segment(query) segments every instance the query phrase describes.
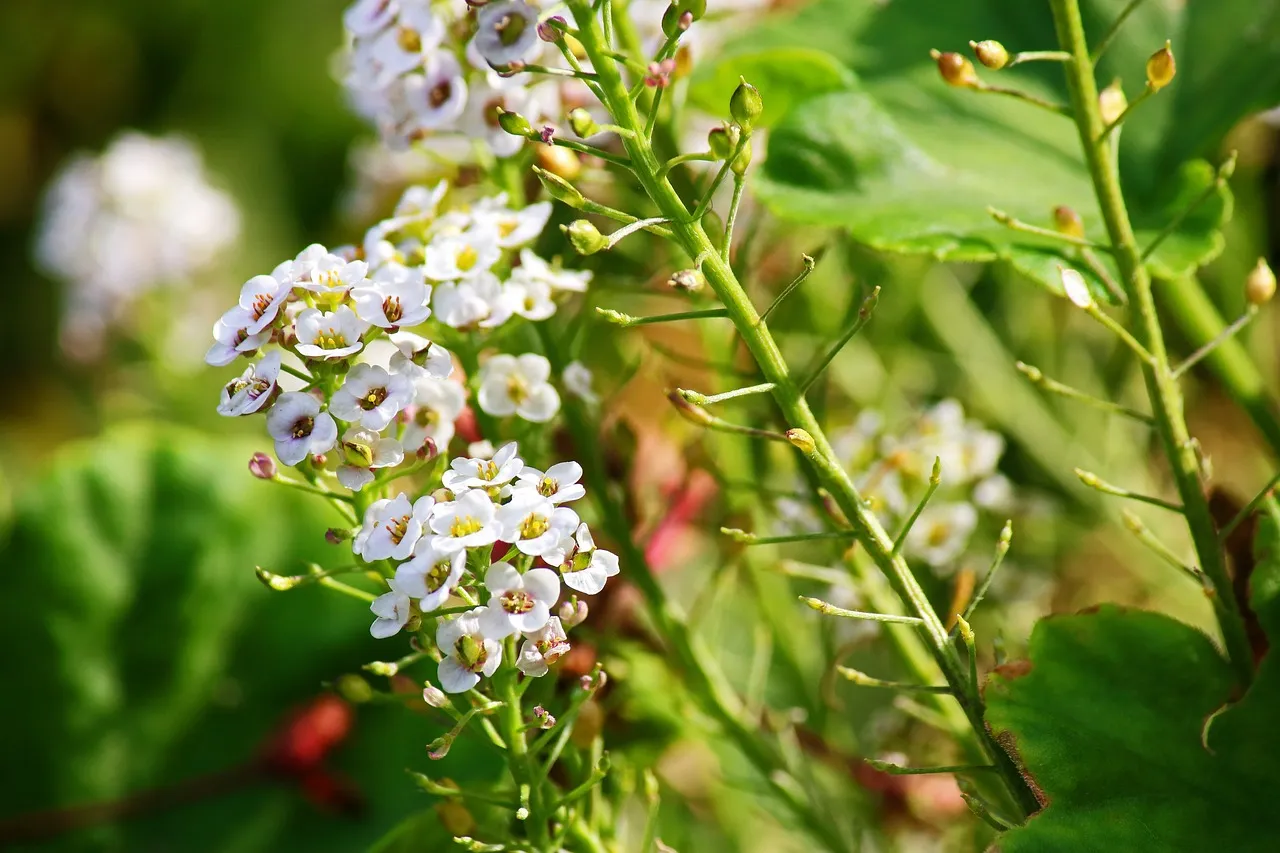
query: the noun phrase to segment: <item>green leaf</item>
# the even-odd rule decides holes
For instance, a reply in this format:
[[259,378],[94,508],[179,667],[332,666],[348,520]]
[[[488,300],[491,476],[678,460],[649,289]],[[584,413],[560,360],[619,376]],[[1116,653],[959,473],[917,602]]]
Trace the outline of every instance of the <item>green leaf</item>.
[[797,47],[773,49],[736,55],[732,63],[709,63],[697,66],[688,94],[690,102],[712,115],[728,116],[728,100],[742,78],[759,89],[765,106],[757,126],[764,128],[772,127],[798,102],[817,95],[846,88],[854,82],[854,75],[841,63],[829,54],[818,50]]
[[1094,612],[1042,619],[1031,637],[1029,664],[995,672],[986,687],[987,719],[998,740],[1022,761],[1046,806],[1024,826],[1004,834],[999,845],[1005,853],[1098,850],[1196,851],[1268,849],[1280,832],[1280,814],[1272,807],[1280,795],[1280,774],[1274,761],[1280,742],[1274,719],[1280,674],[1270,660],[1243,701],[1222,711],[1232,688],[1231,672],[1211,642],[1199,631],[1163,615],[1105,606]]

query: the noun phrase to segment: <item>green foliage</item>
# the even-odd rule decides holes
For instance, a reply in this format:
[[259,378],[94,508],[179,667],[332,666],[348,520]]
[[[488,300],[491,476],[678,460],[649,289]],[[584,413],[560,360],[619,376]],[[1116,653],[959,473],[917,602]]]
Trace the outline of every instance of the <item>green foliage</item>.
[[[250,758],[287,712],[321,692],[323,683],[368,661],[401,653],[367,637],[368,613],[358,602],[315,587],[272,594],[253,577],[253,563],[296,572],[304,560],[343,560],[322,538],[324,528],[338,519],[327,508],[250,477],[244,468],[245,450],[212,443],[192,434],[134,430],[116,432],[64,452],[44,477],[17,495],[9,538],[0,553],[4,574],[0,602],[0,639],[11,652],[0,663],[0,681],[9,686],[6,725],[0,729],[0,751],[21,774],[6,777],[4,816],[116,799],[233,766]],[[427,769],[423,745],[442,731],[442,724],[388,705],[359,708],[353,737],[332,757],[332,766],[361,792],[368,808],[360,820],[321,813],[290,784],[259,783],[250,788],[137,819],[127,825],[65,836],[66,849],[145,850],[182,838],[184,850],[272,850],[299,845],[318,850],[357,850],[428,801],[405,779],[404,768]],[[461,742],[451,754],[449,772],[457,779],[489,775],[495,770]]]
[[[1001,837],[1005,852],[1154,849],[1155,851],[1266,850],[1280,830],[1273,804],[1280,793],[1280,774],[1273,759],[1279,747],[1273,715],[1280,696],[1280,662],[1271,654],[1244,700],[1230,706],[1231,672],[1209,640],[1198,631],[1162,615],[1107,606],[1095,612],[1046,619],[1037,626],[1030,644],[1030,672],[1004,671],[993,676],[987,687],[988,719],[997,736],[1019,755],[1048,805],[1026,825]],[[1280,530],[1271,518],[1258,539],[1267,556],[1253,576],[1254,603],[1272,636],[1279,636]]]
[[844,65],[829,54],[822,51],[798,47],[773,49],[736,55],[732,63],[710,63],[697,65],[688,96],[691,103],[714,115],[725,114],[730,97],[743,77],[758,89],[765,105],[762,117],[754,123],[756,127],[767,128],[773,126],[799,102],[823,93],[843,90],[854,83],[854,76]]

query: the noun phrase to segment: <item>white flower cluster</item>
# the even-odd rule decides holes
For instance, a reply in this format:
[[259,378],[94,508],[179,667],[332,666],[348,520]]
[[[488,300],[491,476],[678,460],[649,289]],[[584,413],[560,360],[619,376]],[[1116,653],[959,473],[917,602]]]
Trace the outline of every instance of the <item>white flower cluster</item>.
[[[404,328],[436,323],[435,336],[493,329],[516,316],[539,321],[555,313],[557,292],[585,290],[590,273],[560,270],[523,247],[540,234],[549,214],[549,204],[509,210],[503,196],[482,199],[467,209],[436,211],[448,188],[442,183],[433,189],[410,187],[391,218],[369,229],[362,248],[330,251],[318,244],[244,284],[238,302],[216,322],[206,362],[221,367],[273,345],[278,346],[225,386],[218,410],[229,417],[264,412],[279,460],[291,466],[341,448],[336,474],[341,485],[357,491],[375,480],[375,470],[399,465],[407,456],[446,448],[467,400],[463,386],[449,380],[455,366],[446,348]],[[549,421],[560,408],[560,395],[550,381],[551,365],[542,355],[492,355],[473,378],[481,410],[496,417],[515,415],[533,422]],[[280,393],[279,379],[283,370],[303,378],[306,388]],[[578,370],[564,381],[571,390],[583,390],[584,379]],[[285,356],[308,371],[287,366]]]
[[909,532],[904,548],[906,554],[938,568],[950,568],[965,549],[979,522],[979,510],[1004,511],[1012,501],[1011,484],[996,470],[1005,445],[1002,436],[967,418],[961,403],[949,398],[930,407],[905,433],[887,434],[877,413],[864,412],[851,429],[834,439],[840,458],[852,460],[852,469],[862,471],[858,485],[864,495],[872,500],[879,515],[894,525],[901,523],[914,508],[929,479],[936,458],[941,460],[942,486]]
[[[496,671],[502,660],[504,639],[518,634],[523,637],[514,665],[527,676],[540,676],[569,649],[567,631],[583,617],[570,601],[554,616],[562,582],[571,589],[588,594],[598,593],[619,570],[617,556],[595,546],[588,527],[568,505],[585,495],[581,467],[575,462],[559,463],[542,472],[525,465],[514,442],[499,448],[492,458],[454,458],[442,481],[450,500],[424,496],[412,502],[406,494],[371,504],[353,541],[353,551],[365,561],[400,560],[387,592],[370,604],[375,618],[370,631],[378,639],[392,636],[411,623],[416,631],[422,617],[438,611],[450,601],[475,607],[437,621],[436,640],[441,656],[438,674],[441,688],[449,693],[465,692]],[[495,548],[503,548],[502,557],[494,562]]]
[[35,252],[41,266],[70,285],[63,324],[64,344],[91,354],[107,325],[122,318],[137,294],[163,286],[183,284],[213,263],[239,235],[240,215],[230,196],[208,184],[199,151],[188,141],[178,137],[155,138],[129,131],[114,139],[99,157],[78,153],[63,166],[46,190]]

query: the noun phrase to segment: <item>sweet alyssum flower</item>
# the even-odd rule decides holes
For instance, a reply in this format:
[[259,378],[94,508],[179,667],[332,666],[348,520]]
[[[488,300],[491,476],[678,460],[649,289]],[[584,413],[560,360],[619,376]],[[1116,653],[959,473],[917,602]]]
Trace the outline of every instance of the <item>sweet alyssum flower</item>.
[[391,355],[389,362],[392,371],[409,377],[414,380],[429,378],[443,380],[452,375],[454,366],[451,354],[443,347],[415,334],[407,332],[397,332],[390,335],[389,339],[396,348],[396,352]]
[[386,329],[419,325],[431,315],[429,304],[432,288],[426,284],[421,268],[404,266],[393,262],[382,265],[375,273],[369,283],[352,289],[351,296],[355,304],[355,313],[359,319],[374,326]]
[[562,530],[561,539],[556,549],[544,555],[544,560],[558,568],[565,585],[578,592],[594,595],[602,591],[608,578],[615,576],[619,573],[619,562],[616,555],[606,550],[597,548],[587,525],[583,523],[578,525],[571,535]]
[[490,228],[476,227],[461,233],[443,235],[426,246],[426,258],[423,268],[426,277],[435,281],[454,281],[479,275],[492,269],[502,255],[496,232]]
[[541,556],[554,550],[560,542],[559,529],[576,527],[579,521],[577,514],[571,509],[555,506],[551,501],[534,490],[528,489],[518,489],[513,493],[509,502],[497,510],[496,519],[500,540],[514,544],[521,553],[533,556]]
[[338,391],[334,393],[328,410],[336,417],[344,421],[377,431],[382,430],[405,408],[412,402],[415,393],[412,381],[407,375],[389,373],[383,368],[367,364],[357,364],[351,369]]
[[562,381],[568,393],[580,399],[589,405],[593,405],[599,402],[599,398],[592,388],[593,376],[590,370],[580,361],[575,361],[565,366],[562,376]]
[[258,362],[245,369],[241,375],[224,386],[217,410],[219,414],[226,416],[239,416],[252,414],[260,410],[270,401],[272,392],[277,388],[277,381],[281,368],[281,355],[277,350],[267,354]]
[[418,379],[415,383],[414,403],[406,411],[408,421],[401,436],[401,440],[406,452],[416,453],[429,439],[433,441],[437,449],[442,451],[447,448],[455,433],[455,423],[466,407],[464,388],[456,382],[427,377]]
[[446,553],[465,548],[474,548],[490,545],[497,540],[497,530],[495,524],[496,508],[486,492],[478,489],[473,489],[464,493],[456,501],[438,504],[429,524],[436,537],[433,541],[433,546]]
[[523,0],[499,0],[482,6],[477,15],[477,29],[473,43],[475,49],[488,64],[496,68],[504,68],[515,62],[528,60],[540,46],[537,34],[538,11]]
[[407,495],[402,493],[391,499],[380,499],[369,506],[365,513],[362,525],[353,539],[353,552],[368,562],[384,559],[405,560],[411,555],[423,534],[435,502],[433,496],[424,496],[411,503]]
[[295,322],[298,341],[296,349],[300,355],[309,358],[329,360],[346,358],[360,351],[363,346],[361,339],[368,326],[345,305],[341,305],[333,312],[322,312],[314,308],[307,308],[300,312]]
[[343,486],[354,491],[359,491],[375,479],[374,469],[396,466],[403,461],[404,453],[400,442],[392,438],[381,436],[377,431],[366,428],[352,426],[344,432],[340,444],[343,462],[336,471],[337,478]]
[[438,678],[441,689],[448,693],[459,693],[467,691],[479,683],[480,676],[490,677],[496,672],[501,662],[502,646],[496,639],[488,636],[481,629],[478,613],[479,609],[440,622],[436,634],[436,644],[444,655],[438,666]]
[[439,320],[452,328],[465,329],[473,327],[493,328],[501,325],[514,314],[509,293],[496,276],[487,271],[479,275],[460,281],[442,283],[435,288],[433,307]]
[[399,588],[395,580],[388,580],[389,591],[377,597],[370,605],[371,612],[377,617],[370,627],[370,633],[374,638],[385,639],[399,632],[407,623],[412,614],[411,598]]
[[212,366],[227,366],[239,356],[255,352],[269,340],[271,334],[265,330],[253,334],[248,330],[256,322],[252,314],[239,306],[235,306],[223,314],[213,325],[213,335],[215,342],[206,353],[205,362]]
[[553,290],[573,292],[585,292],[592,277],[591,270],[568,270],[554,266],[528,249],[522,249],[520,253],[520,265],[513,272],[513,280],[538,282],[546,285]]
[[328,412],[322,412],[320,402],[310,394],[301,392],[289,392],[281,395],[267,414],[267,430],[274,440],[277,458],[285,465],[296,465],[309,456],[324,453],[333,448],[337,439],[337,425]]
[[412,560],[401,564],[396,571],[396,582],[405,593],[419,600],[420,612],[429,613],[440,608],[449,598],[461,580],[466,567],[467,550],[461,549],[450,552],[439,549],[433,537],[426,537],[419,542]]
[[548,421],[559,411],[560,401],[558,393],[548,381],[551,371],[549,360],[538,354],[528,353],[518,357],[506,354],[495,355],[480,368],[478,401],[481,408],[488,414],[498,417],[517,415],[527,420],[540,423]]
[[978,517],[976,508],[970,503],[950,503],[927,507],[908,533],[905,545],[906,553],[936,567],[945,567],[962,553],[977,524]]
[[293,282],[289,276],[289,262],[284,262],[270,275],[257,275],[246,282],[242,287],[237,305],[246,312],[250,321],[245,330],[250,334],[257,334],[273,324],[291,292]]
[[544,472],[527,466],[520,471],[518,477],[518,487],[532,491],[546,499],[553,504],[559,504],[577,500],[585,495],[585,487],[579,483],[583,475],[583,468],[576,462],[571,461],[554,464]]
[[499,562],[489,567],[484,584],[490,595],[489,603],[476,615],[484,636],[499,640],[516,633],[537,631],[547,624],[551,611],[559,596],[559,580],[553,571],[543,568],[531,569],[522,575],[509,563]]
[[463,457],[453,459],[450,464],[450,470],[445,472],[442,479],[443,486],[458,495],[473,489],[483,490],[493,498],[499,498],[504,487],[511,483],[524,469],[524,462],[518,455],[518,446],[516,442],[509,442],[495,451],[491,458]]
[[536,631],[524,633],[524,640],[519,649],[517,667],[524,675],[532,677],[540,677],[547,674],[550,666],[570,651],[570,646],[566,632],[559,617],[551,616],[543,627]]

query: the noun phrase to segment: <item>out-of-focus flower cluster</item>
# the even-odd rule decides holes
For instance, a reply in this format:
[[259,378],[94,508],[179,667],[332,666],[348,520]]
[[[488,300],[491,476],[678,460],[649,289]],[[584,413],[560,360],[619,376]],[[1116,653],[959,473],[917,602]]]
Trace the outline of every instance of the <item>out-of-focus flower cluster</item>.
[[596,547],[588,527],[568,505],[585,495],[581,467],[575,462],[558,463],[543,471],[526,466],[517,454],[516,443],[508,443],[489,458],[455,458],[443,476],[442,500],[429,494],[411,502],[405,493],[370,504],[353,542],[353,550],[363,561],[398,561],[389,591],[370,604],[376,618],[370,629],[375,637],[390,637],[402,629],[419,630],[423,619],[454,603],[451,614],[437,622],[435,638],[440,654],[438,677],[444,692],[466,692],[501,666],[504,640],[516,634],[523,638],[513,665],[527,676],[541,676],[570,649],[566,631],[585,619],[586,607],[573,596],[558,608],[561,583],[578,592],[595,595],[619,571],[617,555]]
[[111,142],[101,155],[78,154],[72,157],[52,180],[46,192],[36,248],[37,261],[46,270],[69,284],[62,334],[64,346],[72,355],[87,357],[96,352],[106,326],[123,318],[139,293],[159,287],[185,284],[212,264],[234,241],[240,230],[240,215],[231,197],[209,184],[198,149],[181,137],[152,137],[128,131]]

